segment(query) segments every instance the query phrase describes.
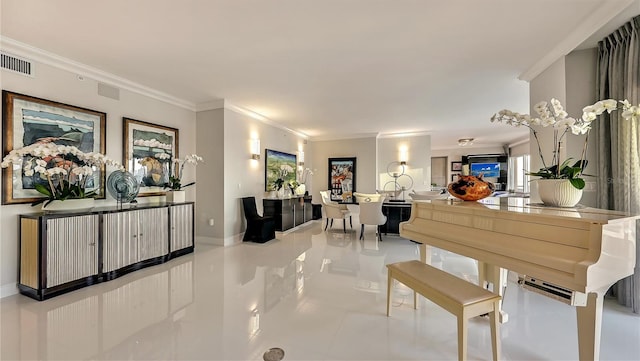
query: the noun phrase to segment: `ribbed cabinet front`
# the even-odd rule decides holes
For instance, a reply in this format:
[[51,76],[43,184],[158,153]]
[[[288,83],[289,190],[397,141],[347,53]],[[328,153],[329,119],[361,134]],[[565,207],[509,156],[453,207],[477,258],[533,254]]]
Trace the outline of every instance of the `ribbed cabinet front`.
[[46,237],[47,241],[46,254],[46,287],[52,287],[72,281],[98,274],[98,247],[96,243],[99,238],[99,214],[83,216],[46,219]]
[[108,213],[104,215],[103,264],[103,272],[110,272],[141,261],[161,256],[168,253],[168,233],[167,224],[168,219],[167,208],[151,208],[124,212]]
[[170,250],[171,252],[193,246],[194,233],[193,226],[193,204],[186,204],[184,205],[173,206],[170,208],[171,216],[171,245]]

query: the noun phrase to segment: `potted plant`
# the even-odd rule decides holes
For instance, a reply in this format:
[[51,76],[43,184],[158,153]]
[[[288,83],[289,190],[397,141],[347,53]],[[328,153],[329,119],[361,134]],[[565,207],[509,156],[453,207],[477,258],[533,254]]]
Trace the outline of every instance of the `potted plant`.
[[164,189],[170,189],[166,193],[166,200],[169,202],[185,202],[185,193],[183,189],[196,183],[192,182],[186,184],[182,184],[182,179],[185,165],[190,164],[196,166],[199,162],[203,162],[203,158],[195,154],[191,154],[182,159],[176,159],[172,162],[173,166],[173,171],[170,170],[169,182],[164,184]]
[[124,170],[122,165],[102,154],[93,152],[87,153],[83,152],[74,146],[60,145],[54,143],[38,142],[12,151],[2,159],[1,167],[6,168],[13,164],[14,168],[19,168],[26,177],[38,177],[34,179],[34,188],[45,197],[33,203],[32,206],[42,204],[42,210],[57,211],[88,209],[93,207],[96,190],[88,190],[89,182],[95,171],[105,165],[110,165]]
[[[586,158],[589,133],[591,129],[591,124],[597,117],[605,112],[610,113],[615,110],[622,110],[622,118],[626,119],[637,118],[640,113],[640,106],[632,106],[627,100],[621,101],[610,99],[599,101],[584,108],[582,117],[577,119],[568,116],[561,103],[556,99],[551,99],[550,104],[544,101],[537,104],[533,107],[539,117],[533,117],[527,114],[521,114],[507,110],[502,110],[492,116],[490,121],[515,126],[524,126],[530,129],[536,141],[538,151],[543,167],[537,171],[528,173],[530,175],[540,177],[537,181],[539,194],[544,204],[563,207],[573,207],[579,202],[585,183],[583,176],[589,176],[583,172],[588,162]],[[565,138],[571,134],[576,135],[586,135],[580,156],[577,160],[573,158],[560,159],[560,150]],[[541,144],[536,130],[537,126],[548,127],[553,127],[553,156],[550,163],[544,157]]]

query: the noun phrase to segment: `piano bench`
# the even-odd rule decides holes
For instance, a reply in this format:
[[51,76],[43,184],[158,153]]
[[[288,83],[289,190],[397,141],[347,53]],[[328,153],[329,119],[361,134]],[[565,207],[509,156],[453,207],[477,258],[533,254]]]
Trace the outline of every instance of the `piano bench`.
[[468,319],[485,314],[489,314],[490,320],[493,356],[493,360],[498,360],[500,351],[499,324],[495,313],[499,312],[500,296],[446,272],[416,260],[388,264],[387,317],[390,313],[391,291],[394,279],[402,283],[414,291],[414,308],[417,308],[417,299],[416,292],[453,314],[457,317],[458,329],[458,360],[465,360],[467,349],[467,327]]

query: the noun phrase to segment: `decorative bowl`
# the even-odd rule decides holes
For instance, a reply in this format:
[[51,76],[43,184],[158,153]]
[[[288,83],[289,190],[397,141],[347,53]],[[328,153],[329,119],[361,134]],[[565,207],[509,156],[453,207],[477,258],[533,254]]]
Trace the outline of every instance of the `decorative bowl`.
[[447,189],[452,196],[465,201],[476,201],[487,197],[494,193],[495,189],[493,183],[485,181],[481,176],[471,176],[459,175],[458,180],[449,184]]
[[439,199],[443,199],[448,197],[448,193],[442,193],[442,191],[414,191],[408,195],[414,200],[426,200]]
[[112,172],[107,179],[106,187],[109,193],[119,202],[128,203],[134,200],[138,194],[140,185],[135,177],[130,172],[117,170]]

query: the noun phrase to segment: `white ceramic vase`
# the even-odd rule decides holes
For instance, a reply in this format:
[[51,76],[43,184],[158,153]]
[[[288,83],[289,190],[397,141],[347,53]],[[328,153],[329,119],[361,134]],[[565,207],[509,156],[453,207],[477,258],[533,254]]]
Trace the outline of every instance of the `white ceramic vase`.
[[166,192],[166,201],[169,202],[176,203],[185,202],[186,197],[185,199],[186,192],[183,190],[172,190]]
[[95,203],[95,198],[84,198],[82,199],[77,199],[55,200],[50,202],[46,201],[41,204],[41,210],[48,212],[80,212],[89,210],[94,207]]
[[542,201],[545,205],[557,207],[574,207],[581,199],[583,190],[575,188],[568,179],[538,179],[536,181],[538,188],[538,193]]

